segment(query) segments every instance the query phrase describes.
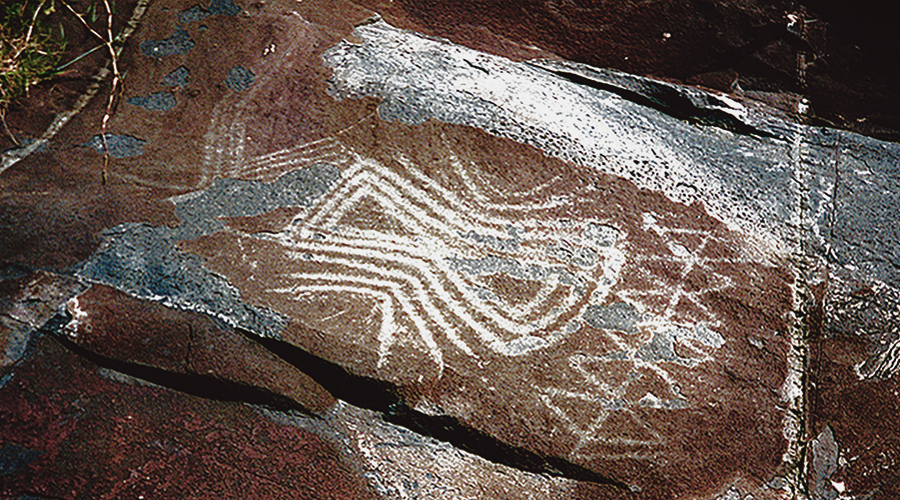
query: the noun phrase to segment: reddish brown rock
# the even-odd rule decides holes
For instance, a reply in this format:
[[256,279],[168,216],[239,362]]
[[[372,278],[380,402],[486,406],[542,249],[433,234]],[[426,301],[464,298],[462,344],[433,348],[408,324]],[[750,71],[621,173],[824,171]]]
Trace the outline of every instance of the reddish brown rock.
[[36,354],[19,368],[0,392],[0,444],[3,468],[0,478],[0,496],[15,498],[25,496],[80,499],[95,498],[311,498],[357,499],[373,497],[361,478],[343,462],[340,454],[329,442],[304,429],[272,421],[252,407],[197,398],[145,384],[112,371],[102,369],[60,347],[57,342],[44,336],[39,342]]
[[831,437],[831,448],[819,445],[818,464],[831,464],[827,467],[810,462],[808,479],[811,490],[817,490],[821,498],[835,498],[839,495],[877,499],[896,498],[900,493],[900,476],[897,472],[897,465],[900,461],[900,436],[894,415],[900,410],[900,380],[896,368],[896,320],[892,315],[885,316],[880,310],[892,312],[897,308],[884,306],[896,302],[894,291],[882,285],[873,286],[858,282],[846,282],[846,273],[834,272],[829,281],[820,286],[819,300],[812,331],[814,335],[809,349],[810,357],[810,436],[822,442],[824,437]]
[[818,340],[811,347],[811,398],[812,434],[817,437],[827,428],[832,432],[834,444],[832,460],[836,464],[832,470],[810,468],[810,484],[819,483],[823,498],[835,498],[838,493],[850,496],[864,496],[875,499],[896,498],[900,493],[900,481],[897,474],[900,444],[894,417],[897,413],[900,388],[896,375],[885,380],[860,380],[853,368],[865,360],[868,353],[865,345],[854,339],[838,337]]
[[288,398],[307,411],[320,412],[334,403],[334,398],[308,376],[238,332],[228,330],[214,323],[209,317],[195,313],[181,311],[152,302],[137,300],[123,293],[102,285],[94,285],[87,291],[67,301],[67,310],[74,319],[66,328],[66,334],[78,345],[106,358],[156,368],[170,373],[199,376],[195,384],[210,383],[217,379],[236,383],[235,391],[242,386],[257,389]]
[[[140,484],[163,498],[194,487],[197,497],[225,489],[260,496],[353,496],[416,497],[705,499],[788,498],[807,487],[816,494],[891,495],[895,488],[895,351],[892,263],[896,265],[891,145],[828,129],[806,128],[789,121],[804,93],[795,64],[800,53],[820,55],[823,32],[806,16],[795,34],[783,6],[745,2],[699,6],[661,2],[594,7],[571,2],[450,4],[318,2],[154,2],[121,58],[129,83],[109,124],[112,155],[108,183],[102,186],[96,134],[106,103],[102,94],[47,147],[0,173],[0,262],[56,270],[94,284],[69,304],[73,356],[46,338],[32,360],[9,356],[0,384],[4,447],[2,495],[36,494],[69,498],[123,495]],[[634,77],[621,89],[579,65],[518,64],[397,30],[375,19],[376,12],[392,23],[516,59],[565,57],[728,88],[735,79],[717,60],[740,48],[739,84],[763,90],[785,110],[743,105],[742,97],[711,94]],[[63,293],[37,277],[3,281],[4,310],[30,310],[29,332],[43,324],[81,285]],[[288,397],[316,415],[315,419],[273,410],[272,394]],[[804,265],[857,274],[816,286]],[[817,110],[825,88],[818,64],[807,67],[806,78]],[[58,333],[57,316],[44,329]]]
[[[785,473],[785,414],[779,409],[786,378],[792,275],[777,257],[769,256],[704,213],[701,205],[683,206],[605,175],[582,176],[572,167],[526,147],[470,129],[436,124],[410,127],[373,122],[371,132],[343,135],[343,142],[371,161],[350,166],[336,189],[274,232],[274,219],[260,216],[255,222],[278,238],[257,238],[247,222],[180,247],[205,257],[209,268],[225,276],[261,304],[294,319],[282,339],[362,374],[399,384],[412,407],[426,413],[446,413],[518,447],[568,459],[635,487],[646,498],[674,498],[689,492],[713,492],[739,478],[768,478]],[[499,320],[543,322],[530,336],[542,349],[518,348]],[[512,261],[546,253],[561,283],[543,284],[538,271]],[[593,254],[594,277],[578,286],[575,280],[584,272],[572,259]],[[466,225],[442,218],[456,198],[468,212]],[[473,286],[497,301],[493,306],[465,294]],[[517,303],[537,301],[530,316],[516,316]],[[616,324],[611,310],[621,305],[631,318]],[[342,241],[376,249],[361,254]],[[432,149],[405,147],[414,138]],[[596,314],[582,323],[581,312],[587,307]],[[252,267],[234,265],[239,252]],[[419,205],[426,213],[418,216],[406,207]],[[566,194],[551,204],[548,193]],[[510,291],[532,295],[509,298]],[[418,249],[432,249],[432,258]]]

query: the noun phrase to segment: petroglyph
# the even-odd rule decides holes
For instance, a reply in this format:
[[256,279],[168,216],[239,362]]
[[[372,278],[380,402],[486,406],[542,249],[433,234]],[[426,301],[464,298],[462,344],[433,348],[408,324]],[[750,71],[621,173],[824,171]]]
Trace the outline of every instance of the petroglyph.
[[[502,355],[517,356],[549,345],[580,327],[580,315],[590,300],[602,300],[616,281],[625,256],[613,243],[615,230],[595,221],[562,224],[540,219],[535,215],[555,202],[508,205],[480,190],[472,193],[450,191],[401,158],[402,174],[371,160],[358,158],[333,189],[295,219],[286,231],[274,236],[260,234],[290,248],[300,269],[290,275],[296,284],[271,290],[300,298],[309,294],[354,293],[370,298],[382,316],[379,331],[379,365],[383,364],[397,340],[411,335],[423,341],[435,363],[444,368],[440,336],[465,353],[477,357],[476,350],[486,348]],[[359,223],[366,219],[366,211],[379,214],[380,227]],[[489,197],[492,203],[472,203]],[[509,294],[508,288],[513,286],[519,293]]]

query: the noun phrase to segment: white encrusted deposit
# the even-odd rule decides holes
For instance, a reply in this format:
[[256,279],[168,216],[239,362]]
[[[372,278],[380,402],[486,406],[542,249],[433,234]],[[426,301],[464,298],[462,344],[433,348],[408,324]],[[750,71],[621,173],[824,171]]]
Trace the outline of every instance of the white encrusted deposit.
[[[355,32],[362,44],[344,42],[324,53],[325,63],[334,69],[330,91],[338,98],[374,96],[384,99],[379,110],[383,118],[414,124],[431,119],[479,127],[491,133],[536,146],[551,155],[631,180],[641,187],[661,191],[679,202],[704,201],[716,216],[751,233],[785,232],[783,225],[798,202],[792,180],[791,146],[787,141],[735,133],[719,128],[691,124],[625,99],[613,93],[570,81],[538,66],[513,61],[398,29],[380,21],[359,27]],[[728,112],[736,118],[746,114],[739,103],[729,102]],[[785,126],[785,134],[798,128]]]

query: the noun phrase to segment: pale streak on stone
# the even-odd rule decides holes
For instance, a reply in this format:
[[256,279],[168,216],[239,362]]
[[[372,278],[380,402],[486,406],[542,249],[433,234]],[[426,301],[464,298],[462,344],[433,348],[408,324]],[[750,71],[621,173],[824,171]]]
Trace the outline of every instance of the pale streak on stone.
[[73,340],[77,339],[78,331],[77,333],[78,328],[82,323],[88,317],[88,313],[82,309],[77,295],[69,299],[66,303],[66,310],[72,315],[72,319],[65,325],[64,329],[68,337]]
[[348,150],[338,141],[332,137],[310,142],[298,147],[285,149],[266,155],[254,158],[244,162],[239,174],[243,178],[258,180],[264,180],[271,179],[284,172],[289,168],[310,165],[314,163],[326,163],[341,164],[343,158],[350,156]]
[[[694,268],[710,263],[725,263],[742,264],[750,262],[769,263],[765,256],[757,253],[758,247],[746,244],[739,249],[742,259],[716,259],[698,256],[714,236],[710,232],[691,229],[668,228],[660,225],[653,213],[644,213],[642,219],[642,230],[652,231],[662,238],[673,255],[669,257],[661,256],[640,258],[636,260],[660,260],[681,263],[685,268],[681,274],[681,278],[674,290],[667,288],[652,292],[633,290],[621,290],[616,293],[637,303],[641,302],[634,296],[645,295],[668,295],[669,299],[662,315],[644,321],[645,326],[653,324],[658,328],[663,328],[671,322],[675,308],[680,300],[685,297],[709,315],[709,309],[696,297],[704,293],[725,290],[735,285],[729,276],[718,273],[714,273],[718,280],[714,287],[699,291],[691,292],[685,291],[684,279]],[[672,239],[669,234],[686,234],[702,236],[702,240],[696,251],[690,252]],[[716,318],[706,324],[713,326],[721,326],[721,320]]]
[[[586,454],[581,451],[592,443],[600,443],[609,445],[630,446],[653,448],[662,445],[662,440],[658,433],[643,422],[629,409],[614,410],[602,408],[601,403],[596,396],[590,393],[570,391],[549,387],[540,389],[539,398],[543,404],[565,424],[566,429],[578,438],[578,442],[568,453],[570,458],[578,460],[592,460],[597,454]],[[631,415],[648,432],[653,436],[653,440],[638,440],[626,438],[604,438],[599,435],[600,430],[613,411],[624,411]],[[587,423],[575,420],[566,412],[552,402],[551,396],[555,398],[569,398],[600,406],[600,410],[593,413]],[[623,458],[640,459],[655,458],[656,453],[623,452],[619,454],[611,453],[603,453],[601,458],[613,460]]]
[[[459,175],[466,187],[478,201],[479,205],[483,207],[488,207],[493,210],[510,210],[531,209],[536,208],[535,205],[499,204],[493,202],[491,198],[482,193],[480,188],[472,179],[468,172],[468,170],[456,154],[450,151],[446,158],[454,168],[456,174]],[[536,186],[530,190],[517,193],[517,195],[526,196],[534,196],[538,193],[549,188],[559,177],[558,176]],[[563,200],[557,197],[551,201],[540,205],[540,208],[554,208],[566,204]],[[490,184],[486,188],[494,188]]]
[[[402,258],[387,251],[360,249],[362,242],[352,241],[342,245],[328,245],[305,240],[302,245],[293,243],[299,258],[310,250],[336,252],[369,259],[380,259],[397,262],[407,265],[424,274],[431,290],[435,291],[452,312],[465,321],[467,325],[478,333],[482,341],[494,348],[503,340],[481,326],[478,322],[462,309],[458,303],[444,291],[439,278],[417,259]],[[429,298],[424,284],[418,279],[406,273],[382,269],[376,265],[356,262],[350,259],[328,258],[323,262],[339,264],[386,276],[399,278],[413,286],[420,302],[429,314],[429,316],[441,326],[443,332],[451,339],[459,339],[459,334],[444,318],[442,313],[437,309]],[[522,325],[509,322],[495,316],[489,318],[508,330],[517,331]],[[461,286],[461,282],[450,275],[454,285]],[[469,299],[477,298],[476,294],[467,293]]]
[[[329,435],[350,454],[360,456],[360,471],[380,498],[392,499],[439,498],[484,498],[488,491],[502,498],[516,498],[542,500],[549,498],[565,498],[578,487],[578,483],[572,480],[535,474],[491,462],[446,443],[435,440],[383,421],[375,412],[354,407],[339,400],[323,415],[323,419],[305,419],[293,425],[310,427],[315,431]],[[283,415],[266,412],[279,421],[284,419]],[[507,495],[499,491],[501,487]]]
[[[571,83],[541,70],[442,41],[425,38],[378,22],[358,27],[353,33],[364,41],[361,45],[340,44],[324,54],[325,63],[334,69],[331,92],[336,96],[356,98],[368,95],[385,98],[381,108],[411,112],[411,121],[433,117],[449,122],[477,126],[495,134],[533,145],[552,155],[635,181],[640,187],[661,191],[679,201],[681,186],[704,186],[701,190],[709,209],[727,225],[756,235],[765,252],[783,253],[782,243],[761,228],[783,231],[778,203],[767,204],[751,196],[736,202],[728,196],[741,186],[726,186],[715,175],[704,175],[714,167],[681,150],[656,131],[658,127],[643,113],[626,111],[639,107],[612,94]],[[700,131],[675,119],[653,115],[672,129],[684,129],[713,141],[723,142],[722,134],[732,134],[718,129]],[[784,146],[770,141],[753,145],[763,153],[778,156]],[[730,101],[721,109],[738,116],[745,111],[740,104]],[[496,112],[513,122],[495,126],[486,117]],[[488,73],[472,68],[465,62],[475,57]],[[648,164],[635,175],[631,159]],[[435,93],[424,106],[418,93]],[[447,110],[457,101],[466,105],[458,110]],[[550,131],[547,137],[526,129]],[[481,117],[478,106],[489,107]],[[794,128],[784,123],[786,131]]]
[[[478,199],[478,208],[499,212],[508,212],[526,209],[531,210],[551,209],[562,206],[567,203],[559,197],[547,202],[527,204],[502,204],[491,201],[471,179],[465,167],[452,150],[446,158],[454,168],[456,173],[461,177],[473,196]],[[456,210],[471,211],[472,207],[459,198],[456,193],[443,187],[417,170],[409,161],[401,157],[397,160],[406,167],[410,176],[424,183],[441,194],[441,199],[445,200]],[[490,218],[483,214],[476,212],[477,220],[490,224],[510,223],[500,218]],[[544,183],[528,191],[515,193],[519,196],[528,196],[538,191],[546,188],[549,183]],[[535,227],[540,223],[535,220],[525,220],[516,224],[528,227]],[[395,178],[401,182],[407,182],[399,176]]]
[[[313,281],[332,281],[340,283],[354,283],[361,286],[333,285],[300,285],[288,288],[277,288],[266,291],[277,293],[320,292],[324,293],[346,291],[366,295],[372,295],[379,299],[382,305],[382,322],[378,337],[379,343],[379,368],[383,365],[388,355],[388,351],[393,343],[393,337],[398,330],[393,314],[393,300],[397,300],[401,305],[402,310],[406,313],[417,327],[422,338],[436,364],[442,373],[444,366],[441,352],[424,320],[418,315],[410,299],[403,293],[400,284],[387,280],[376,280],[354,277],[329,275],[324,273],[314,274],[295,273],[290,275],[290,278]],[[453,332],[445,332],[451,341],[467,354],[475,355]],[[368,288],[370,286],[385,287],[393,290],[393,295]]]

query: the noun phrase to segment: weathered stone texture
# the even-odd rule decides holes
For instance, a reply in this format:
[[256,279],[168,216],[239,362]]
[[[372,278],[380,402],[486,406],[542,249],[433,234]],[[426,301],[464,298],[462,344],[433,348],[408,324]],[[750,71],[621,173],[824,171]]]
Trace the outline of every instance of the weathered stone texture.
[[[594,8],[571,2],[488,4],[478,13],[398,0],[394,6],[340,2],[162,1],[152,4],[120,63],[130,71],[124,99],[109,123],[109,184],[100,184],[102,98],[71,121],[49,147],[0,172],[0,349],[0,495],[66,498],[212,496],[340,498],[603,498],[642,499],[892,498],[897,495],[897,384],[900,368],[897,144],[804,123],[796,99],[789,109],[773,109],[738,91],[726,94],[590,66],[583,55],[612,43],[617,19],[652,22],[640,32],[660,37],[658,50],[640,41],[619,55],[660,61],[716,40],[718,57],[739,46],[774,68],[800,49],[780,46],[800,38],[807,54],[819,49],[815,32],[780,33],[756,48],[756,33],[686,36],[695,7],[662,2]],[[792,13],[749,1],[720,6],[722,19],[763,19],[772,31]],[[664,13],[690,17],[682,32],[662,26]],[[534,20],[514,28],[525,12],[555,19],[542,33]],[[714,79],[708,63],[697,60],[689,72]]]
[[14,377],[0,390],[0,496],[15,498],[269,498],[374,498],[360,476],[348,466],[333,445],[309,430],[271,420],[252,407],[196,397],[158,387],[96,365],[67,351],[46,335],[37,342],[34,355],[17,367]]

